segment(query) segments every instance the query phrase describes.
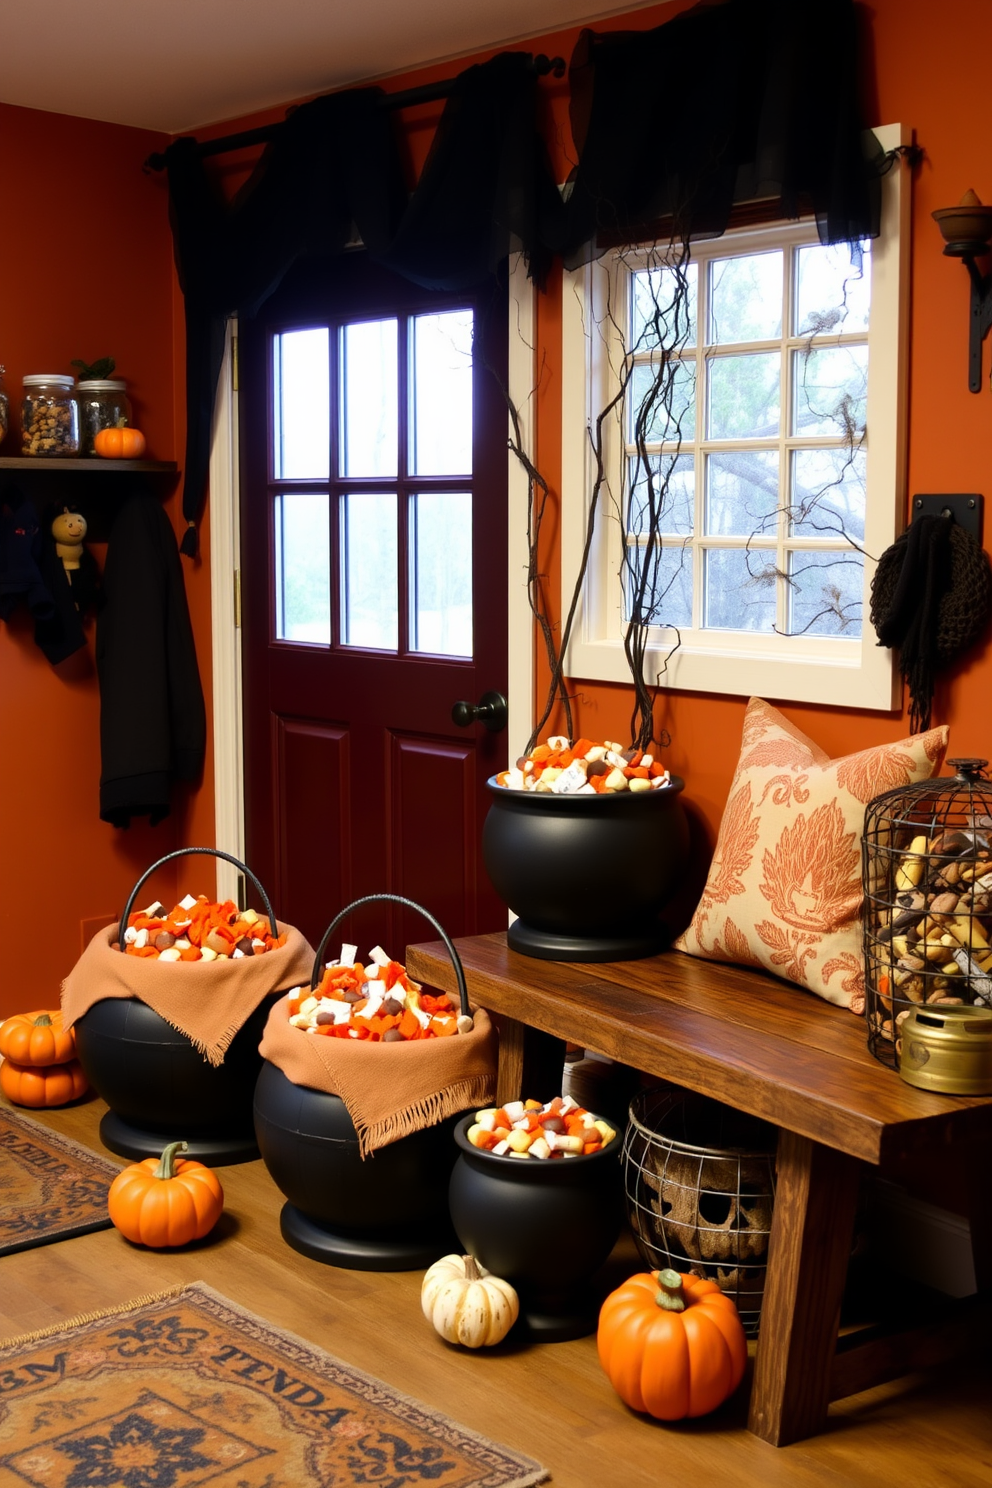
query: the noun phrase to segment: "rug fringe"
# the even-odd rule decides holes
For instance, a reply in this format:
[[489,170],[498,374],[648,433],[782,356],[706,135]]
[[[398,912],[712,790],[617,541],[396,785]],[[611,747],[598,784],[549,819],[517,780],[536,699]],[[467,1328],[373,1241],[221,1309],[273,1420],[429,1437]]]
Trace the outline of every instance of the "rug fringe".
[[148,1294],[110,1307],[75,1316],[37,1330],[0,1341],[0,1357],[12,1350],[25,1347],[73,1328],[131,1312],[152,1304],[179,1296],[188,1290],[192,1283],[184,1282],[160,1292]]

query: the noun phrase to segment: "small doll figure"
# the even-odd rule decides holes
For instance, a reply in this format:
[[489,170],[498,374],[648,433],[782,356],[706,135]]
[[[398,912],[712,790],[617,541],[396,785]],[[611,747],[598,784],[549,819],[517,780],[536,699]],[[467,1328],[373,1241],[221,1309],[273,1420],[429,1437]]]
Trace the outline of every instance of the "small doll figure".
[[84,516],[66,507],[52,519],[50,530],[55,543],[55,552],[62,565],[76,610],[82,612],[99,602],[99,577],[95,560],[84,546],[87,524]]

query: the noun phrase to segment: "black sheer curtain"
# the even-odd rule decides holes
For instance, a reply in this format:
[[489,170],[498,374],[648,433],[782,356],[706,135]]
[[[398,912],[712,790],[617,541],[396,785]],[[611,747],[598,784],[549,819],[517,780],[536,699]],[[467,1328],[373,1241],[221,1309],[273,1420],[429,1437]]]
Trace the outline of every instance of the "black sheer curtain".
[[393,119],[377,88],[326,95],[291,112],[235,201],[227,205],[206,173],[194,139],[177,140],[166,152],[176,258],[186,304],[187,439],[183,509],[188,525],[182,551],[196,552],[196,523],[205,498],[213,406],[228,316],[254,313],[301,254],[339,254],[357,235],[370,255],[406,277],[432,288],[468,289],[499,270],[512,248],[523,249],[532,278],[542,283],[555,254],[572,266],[603,252],[606,242],[650,237],[659,219],[670,218],[678,237],[722,234],[734,203],[771,196],[785,218],[814,210],[825,243],[878,236],[878,161],[866,155],[859,108],[858,9],[853,0],[726,0],[697,6],[648,32],[581,35],[570,69],[572,127],[580,158],[565,194],[557,191],[538,124],[538,79],[529,53],[503,53],[457,77],[419,182],[408,196]]

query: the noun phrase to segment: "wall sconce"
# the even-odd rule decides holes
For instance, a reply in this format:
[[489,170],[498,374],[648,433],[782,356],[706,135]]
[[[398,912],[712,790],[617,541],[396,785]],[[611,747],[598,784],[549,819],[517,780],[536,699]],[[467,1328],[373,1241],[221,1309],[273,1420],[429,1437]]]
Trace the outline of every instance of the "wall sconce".
[[969,355],[969,388],[971,392],[980,392],[982,369],[982,344],[992,325],[992,274],[981,275],[975,260],[989,254],[992,235],[992,206],[983,205],[973,190],[968,190],[957,206],[936,210],[931,213],[945,240],[944,255],[962,258],[971,279],[971,297]]

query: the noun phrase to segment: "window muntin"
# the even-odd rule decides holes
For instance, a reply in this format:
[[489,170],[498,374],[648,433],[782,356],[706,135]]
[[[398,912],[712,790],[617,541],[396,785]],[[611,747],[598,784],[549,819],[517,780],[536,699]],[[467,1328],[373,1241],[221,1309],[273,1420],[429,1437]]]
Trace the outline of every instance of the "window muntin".
[[[686,270],[690,288],[689,325],[679,359],[693,363],[698,408],[684,422],[682,443],[666,437],[664,411],[653,410],[655,452],[646,462],[651,469],[675,467],[662,516],[663,548],[681,551],[678,583],[661,596],[667,620],[649,633],[644,675],[666,687],[887,710],[899,706],[899,680],[892,653],[878,646],[866,617],[874,562],[897,535],[904,521],[905,493],[909,196],[900,165],[883,176],[881,234],[871,245],[866,276],[853,280],[846,245],[825,261],[812,221],[731,233],[716,241],[694,245]],[[614,265],[606,258],[566,275],[563,303],[562,589],[569,594],[582,558],[595,466],[590,435],[616,389],[628,349],[615,329],[628,304]],[[644,546],[644,461],[630,455],[632,420],[628,406],[606,423],[605,475],[588,568],[566,661],[569,676],[630,684],[623,643],[634,559],[621,560]],[[708,260],[777,254],[789,257],[793,288],[778,341],[713,342],[701,270]],[[783,351],[802,357],[812,333],[816,350],[866,345],[871,380],[864,405],[868,435],[852,459],[843,426],[833,439],[797,432],[801,415],[791,400],[792,371],[783,365]],[[776,352],[780,360],[780,432],[774,438],[709,437],[706,371],[711,359]],[[779,490],[795,495],[793,509],[780,502],[756,538],[705,530],[707,461],[777,450]],[[750,552],[758,590],[771,572],[778,590],[772,626],[764,624],[768,603],[748,588],[746,629],[701,625],[706,611],[724,620],[711,583],[707,598],[705,554],[736,549]],[[838,606],[849,615],[857,608],[850,539],[864,551],[860,592],[861,635],[837,630],[836,607],[809,627],[812,573],[839,590]],[[662,289],[632,309],[635,350],[643,362],[657,349],[650,313],[673,269],[648,264]],[[875,131],[883,151],[908,141],[909,132],[896,126]],[[800,572],[800,557],[815,548],[825,567]],[[675,618],[675,590],[682,619],[691,589],[692,625]],[[838,299],[835,286],[847,280],[847,293]],[[721,503],[715,486],[711,523]],[[791,602],[792,578],[803,595]],[[708,352],[695,346],[696,328]],[[674,323],[670,293],[664,303]],[[693,520],[686,521],[687,491]]]

